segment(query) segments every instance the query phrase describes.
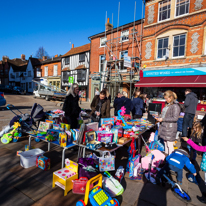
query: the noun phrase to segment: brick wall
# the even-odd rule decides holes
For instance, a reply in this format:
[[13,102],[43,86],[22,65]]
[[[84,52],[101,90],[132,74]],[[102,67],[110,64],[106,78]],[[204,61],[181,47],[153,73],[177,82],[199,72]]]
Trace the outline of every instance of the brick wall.
[[54,62],[56,63],[52,63],[41,65],[42,77],[46,76],[45,75],[45,69],[44,69],[47,65],[48,67],[48,76],[53,76],[53,73],[54,65],[58,65],[58,69],[57,74],[58,76],[61,75],[61,62]]
[[[144,34],[142,46],[142,64],[151,69],[155,69],[167,66],[176,66],[196,64],[202,63],[206,63],[206,57],[204,53],[205,42],[206,34],[205,30],[206,26],[206,1],[202,1],[202,6],[199,10],[195,8],[195,4],[196,0],[190,0],[190,6],[189,13],[181,17],[174,18],[174,16],[167,20],[163,22],[156,23],[157,21],[156,16],[158,16],[158,2],[152,1],[147,1],[146,6],[145,17]],[[169,35],[175,35],[173,31],[181,31],[186,33],[185,57],[177,58],[169,58],[167,61],[163,60],[159,60],[156,58],[157,46],[157,38],[164,35],[165,32]],[[150,5],[154,5],[156,17],[154,14],[154,22],[148,25],[148,10]],[[197,48],[195,51],[191,50],[194,39],[198,36],[197,40],[198,42],[196,46]],[[171,15],[175,12],[171,10]],[[171,0],[171,2],[174,1],[176,0]],[[172,44],[170,50],[173,46]],[[150,48],[146,48],[149,46]],[[175,8],[175,6],[172,7]]]
[[[91,41],[91,45],[90,68],[90,74],[94,73],[95,72],[99,72],[99,65],[100,59],[99,61],[100,55],[106,55],[106,60],[109,60],[109,49],[103,48],[105,47],[100,47],[100,38],[105,36],[104,35],[104,34],[100,37],[92,38]],[[128,56],[132,57],[132,46],[133,48],[133,56],[140,56],[138,48],[136,41],[133,42],[132,39],[129,40],[122,43],[121,44],[120,39],[119,37],[118,41],[114,40],[107,43],[108,47],[113,51],[115,57],[116,56],[118,60],[120,57],[120,52],[126,50],[128,50]],[[107,41],[121,36],[122,27],[119,27],[119,31],[113,32],[113,34],[109,33],[108,35],[107,33]],[[135,28],[139,36],[141,33],[141,24],[139,24],[135,26]],[[91,98],[91,78],[89,81],[89,98]],[[130,26],[126,28],[123,30],[129,29],[129,34],[131,34],[132,33],[131,28],[132,30],[133,26]],[[139,44],[139,48],[140,46],[140,39],[137,35],[137,37]],[[133,36],[132,35],[128,36],[131,38]],[[113,42],[112,47],[110,42]]]

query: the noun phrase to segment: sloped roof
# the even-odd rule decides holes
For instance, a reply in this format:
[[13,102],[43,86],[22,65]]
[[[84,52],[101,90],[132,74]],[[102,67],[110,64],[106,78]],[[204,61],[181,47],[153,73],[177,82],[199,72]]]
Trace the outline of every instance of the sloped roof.
[[60,57],[63,57],[70,56],[76,54],[82,53],[90,50],[90,42],[89,44],[85,44],[85,45],[73,48],[70,50],[65,54]]
[[41,62],[42,65],[56,62],[60,62],[61,60],[61,56],[57,57],[53,57],[53,58],[42,61]]
[[70,71],[70,69],[71,68],[67,67],[62,70],[63,71]]
[[12,67],[15,72],[21,71],[25,72],[27,67],[28,61],[29,60],[23,60],[19,58],[14,58],[16,59],[8,59],[8,62]]
[[32,57],[28,58],[30,59],[32,66],[36,66],[41,64],[42,60],[37,58],[33,58]]
[[81,65],[80,65],[75,68],[76,70],[81,69],[85,69],[85,67],[86,69],[85,64]]

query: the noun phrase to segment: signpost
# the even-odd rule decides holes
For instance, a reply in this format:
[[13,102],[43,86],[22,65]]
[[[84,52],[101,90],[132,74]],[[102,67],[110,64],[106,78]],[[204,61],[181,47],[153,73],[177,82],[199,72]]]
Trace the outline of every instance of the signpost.
[[68,78],[68,82],[73,84],[74,80],[74,77],[73,76],[69,76]]

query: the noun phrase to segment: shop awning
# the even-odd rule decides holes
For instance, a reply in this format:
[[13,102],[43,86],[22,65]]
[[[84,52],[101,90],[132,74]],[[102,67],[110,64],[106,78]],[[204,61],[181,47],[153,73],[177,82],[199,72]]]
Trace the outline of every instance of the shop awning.
[[164,77],[143,77],[140,81],[135,84],[135,87],[206,87],[206,75],[199,75],[197,76],[182,76]]

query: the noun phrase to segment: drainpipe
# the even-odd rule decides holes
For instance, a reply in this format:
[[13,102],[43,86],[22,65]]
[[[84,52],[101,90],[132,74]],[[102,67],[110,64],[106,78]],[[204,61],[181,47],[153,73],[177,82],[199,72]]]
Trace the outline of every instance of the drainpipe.
[[[89,80],[90,69],[91,63],[91,38],[88,37],[88,39],[90,42],[90,46],[89,59],[89,67],[88,76],[88,80],[87,93],[87,99],[90,103],[89,94],[89,85],[90,87]],[[92,81],[92,80],[91,79],[91,81]]]

